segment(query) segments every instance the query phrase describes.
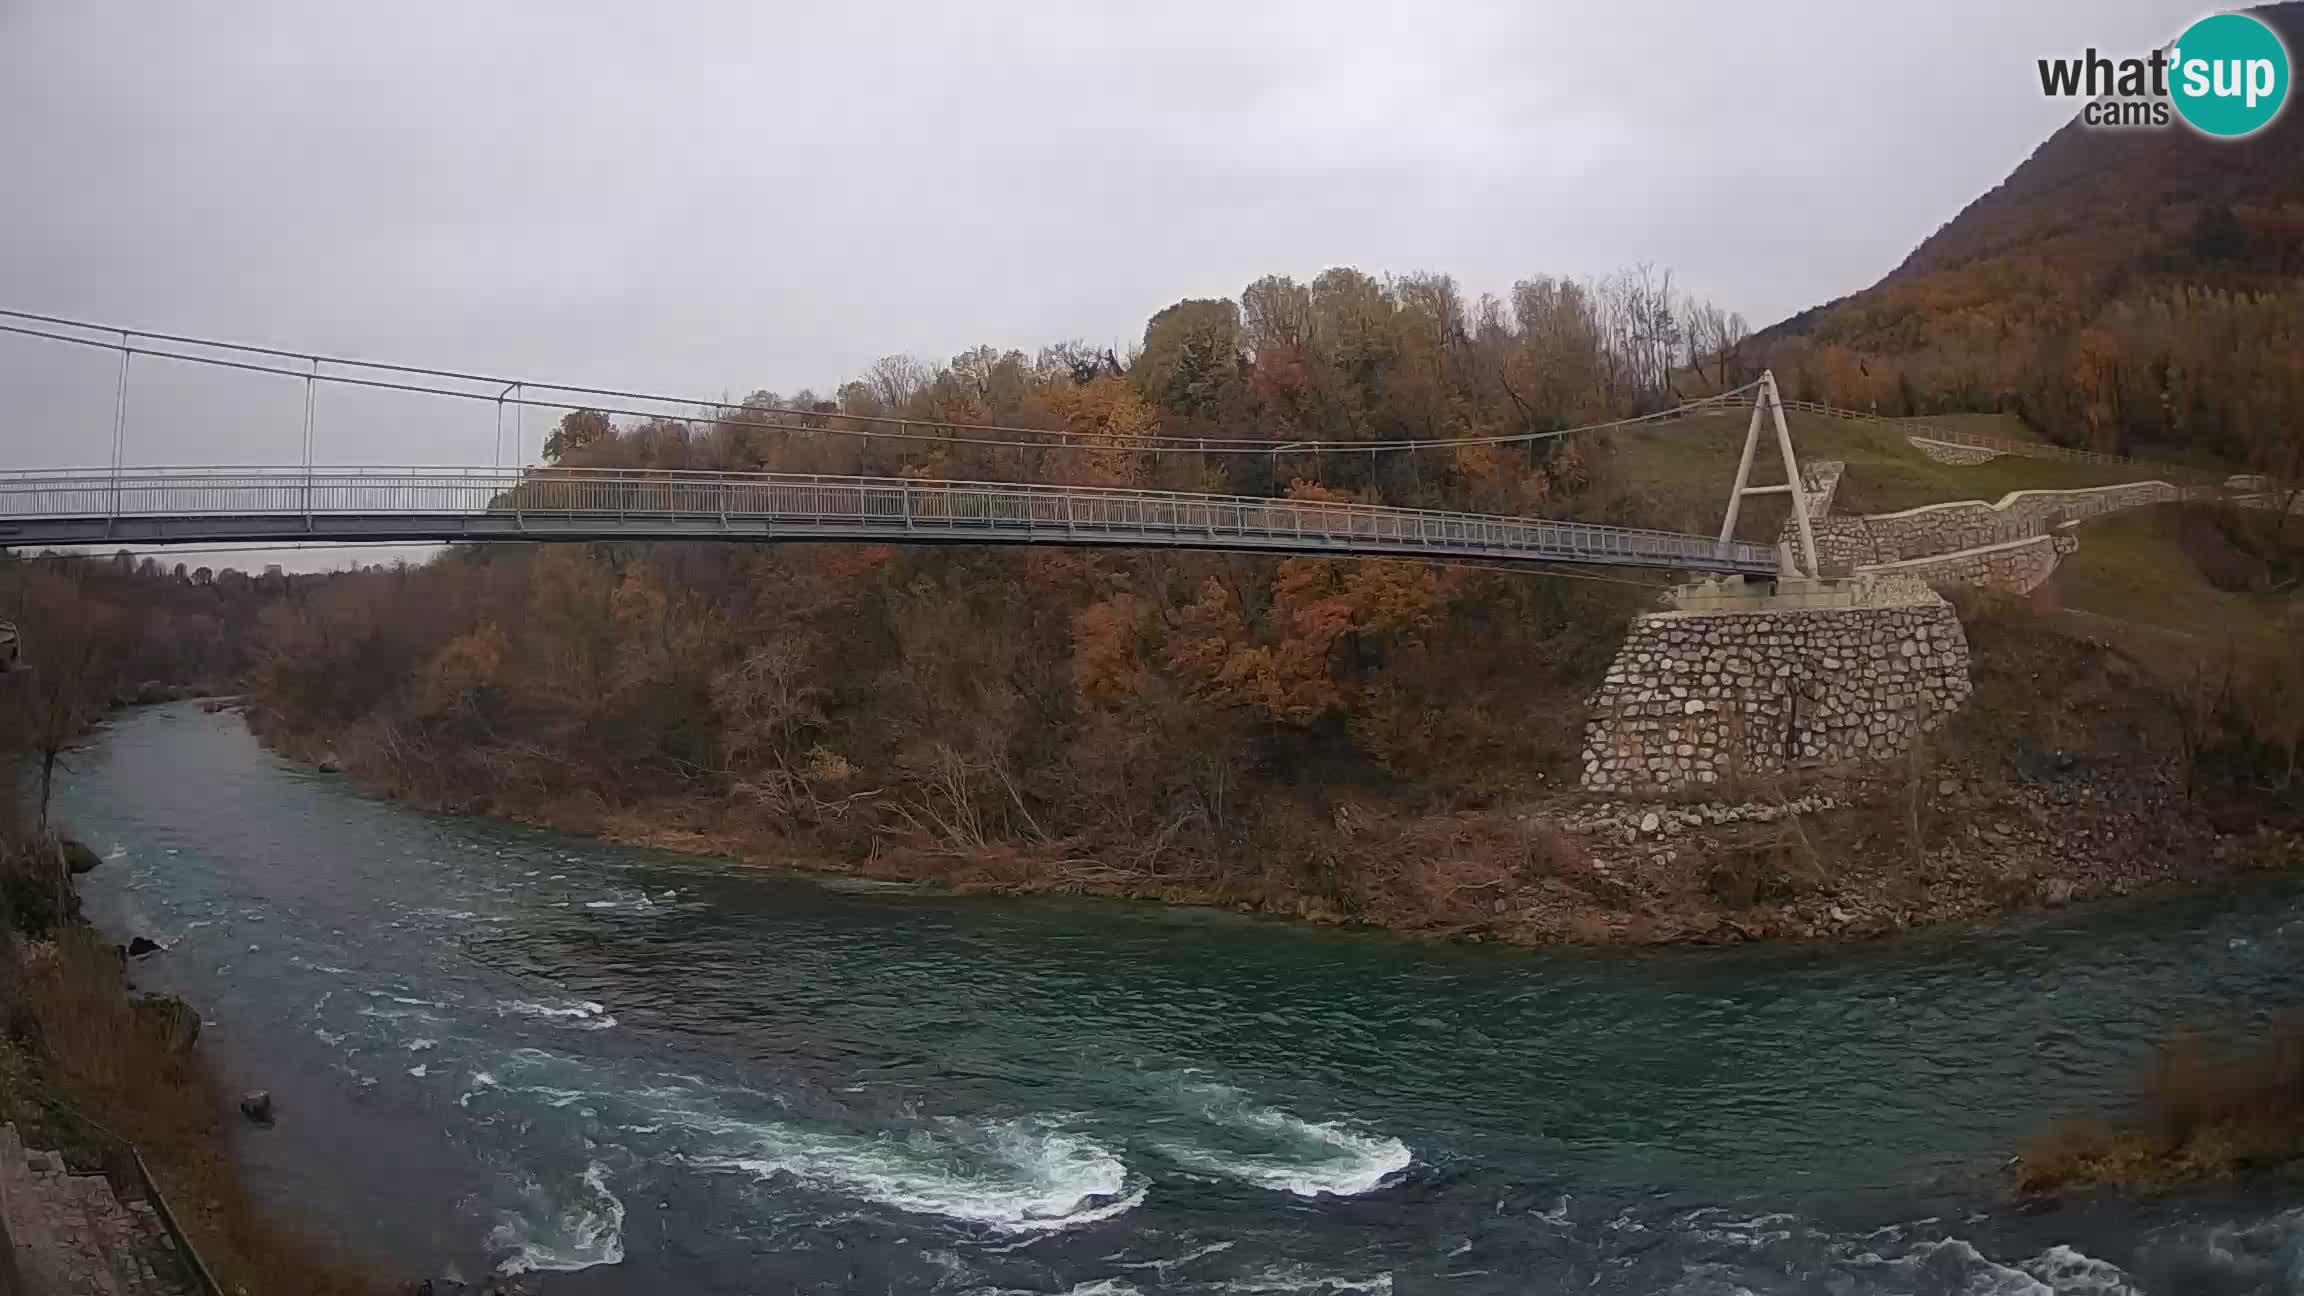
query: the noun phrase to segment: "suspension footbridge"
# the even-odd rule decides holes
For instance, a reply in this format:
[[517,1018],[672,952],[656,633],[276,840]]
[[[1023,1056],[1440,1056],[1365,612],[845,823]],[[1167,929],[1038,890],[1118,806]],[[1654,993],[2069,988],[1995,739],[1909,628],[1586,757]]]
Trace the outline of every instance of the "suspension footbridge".
[[0,545],[360,542],[731,540],[1157,547],[1287,553],[1524,561],[1763,574],[1777,569],[1773,548],[1679,533],[1526,518],[1297,500],[1079,487],[886,478],[545,468],[516,473],[454,468],[163,468],[0,474]]
[[[673,398],[297,353],[0,311],[0,333],[119,355],[111,465],[0,473],[0,547],[213,545],[224,543],[721,540],[760,543],[819,541],[921,544],[1112,546],[1581,565],[1760,575],[1779,571],[1776,549],[1732,539],[1732,522],[1716,536],[1548,519],[1315,500],[1051,484],[886,477],[533,466],[326,466],[312,463],[314,391],[329,384],[497,404],[500,430],[505,408],[593,409],[665,417],[630,405]],[[280,376],[304,384],[304,463],[291,466],[132,466],[122,463],[132,358]],[[793,435],[884,437],[1039,450],[1219,455],[1342,456],[1536,440],[1568,433],[1408,442],[1286,442],[1139,437],[778,411],[683,400],[690,414]],[[1775,388],[1766,382],[1621,426],[1750,404],[1754,441]],[[1792,487],[1748,488],[1741,473],[1732,496]]]

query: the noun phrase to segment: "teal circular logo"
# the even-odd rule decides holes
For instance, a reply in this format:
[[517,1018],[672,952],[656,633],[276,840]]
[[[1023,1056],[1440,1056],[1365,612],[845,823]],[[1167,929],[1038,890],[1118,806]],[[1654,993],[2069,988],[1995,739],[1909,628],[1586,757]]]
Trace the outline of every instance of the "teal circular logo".
[[2233,138],[2249,135],[2271,123],[2288,97],[2292,69],[2287,51],[2278,35],[2265,23],[2247,14],[2227,13],[2204,18],[2191,25],[2171,48],[2167,87],[2176,110],[2190,126],[2212,137]]

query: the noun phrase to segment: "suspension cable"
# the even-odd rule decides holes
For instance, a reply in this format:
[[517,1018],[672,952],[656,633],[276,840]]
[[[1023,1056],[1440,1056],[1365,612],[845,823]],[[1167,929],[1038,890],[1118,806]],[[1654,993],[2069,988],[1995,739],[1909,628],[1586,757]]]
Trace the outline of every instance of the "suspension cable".
[[[735,416],[704,420],[765,430],[1041,450],[1190,452],[1237,455],[1388,453],[1524,444],[1675,420],[1734,406],[1759,386],[1757,382],[1648,414],[1552,431],[1469,437],[1372,441],[1292,440],[1136,435],[840,413],[772,410],[738,403],[504,377],[453,370],[315,354],[176,334],[152,333],[0,307],[0,317],[113,335],[120,342],[1,322],[0,333],[234,370],[309,379],[315,365],[516,389],[515,395],[466,390],[424,382],[336,373],[318,373],[319,382],[491,403],[515,408],[582,409],[639,418],[687,418],[597,401],[555,400],[526,395],[531,391],[641,402]],[[303,363],[295,368],[138,344],[137,339]]]

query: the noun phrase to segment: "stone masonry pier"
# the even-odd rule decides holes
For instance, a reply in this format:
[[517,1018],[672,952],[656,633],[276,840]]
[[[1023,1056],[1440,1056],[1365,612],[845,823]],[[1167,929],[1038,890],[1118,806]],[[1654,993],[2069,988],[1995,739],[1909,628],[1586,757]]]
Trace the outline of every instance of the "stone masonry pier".
[[1731,582],[1690,589],[1677,609],[1639,615],[1589,707],[1582,782],[1589,789],[1620,793],[1660,793],[1716,783],[1728,778],[1891,758],[1945,722],[1970,696],[1968,643],[1951,606],[1911,578],[1884,576],[1832,582],[1789,582],[1781,595]]
[[[2079,542],[2070,527],[2082,518],[2211,494],[2158,479],[2070,490],[2019,490],[1994,501],[1967,500],[1870,515],[1833,514],[1832,506],[1845,469],[1839,461],[1814,461],[1800,468],[1822,579],[1795,575],[1753,585],[1740,578],[1701,582],[1675,590],[1673,609],[1638,615],[1602,684],[1589,701],[1581,783],[1591,790],[1636,795],[1673,792],[1733,778],[1896,758],[1955,714],[1971,693],[1967,642],[1957,615],[1933,589],[1980,586],[2027,593],[2043,584]],[[2218,496],[2245,507],[2304,507],[2304,497],[2275,494],[2261,479],[2232,478]],[[1936,462],[1964,465],[1986,462],[2003,451],[1914,437],[1911,443]],[[1788,519],[1779,536],[1779,551],[1790,553],[1799,529]]]

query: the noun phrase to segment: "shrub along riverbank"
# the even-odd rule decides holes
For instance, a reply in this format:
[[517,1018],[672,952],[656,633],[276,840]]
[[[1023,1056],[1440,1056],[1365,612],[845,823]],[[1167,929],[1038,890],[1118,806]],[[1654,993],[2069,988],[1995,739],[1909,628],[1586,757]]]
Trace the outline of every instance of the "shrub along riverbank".
[[2024,1193],[2055,1192],[2097,1186],[2158,1190],[2196,1181],[2293,1169],[2304,1157],[2304,1019],[2289,1018],[2243,1040],[2221,1040],[2194,1032],[2163,1044],[2145,1071],[2136,1105],[2117,1117],[2089,1116],[2069,1120],[2026,1145],[2011,1172],[2015,1188]]

